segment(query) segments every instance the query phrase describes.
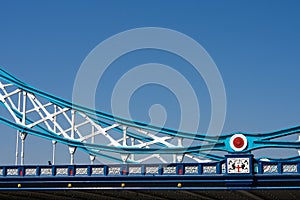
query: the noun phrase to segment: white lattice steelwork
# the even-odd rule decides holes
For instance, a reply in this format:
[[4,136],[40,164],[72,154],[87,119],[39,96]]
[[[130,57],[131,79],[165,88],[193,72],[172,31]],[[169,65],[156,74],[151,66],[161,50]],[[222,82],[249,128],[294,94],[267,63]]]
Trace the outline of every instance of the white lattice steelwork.
[[172,166],[167,166],[169,167],[163,167],[163,173],[166,174],[176,174],[176,167],[174,166],[170,167]]
[[120,167],[109,167],[109,169],[108,174],[111,175],[116,175],[120,174]]
[[92,174],[95,175],[104,175],[104,168],[102,167],[93,167],[92,170]]
[[18,169],[13,168],[15,169],[10,169],[8,168],[6,172],[6,175],[9,176],[17,176],[18,174]]
[[67,175],[68,173],[68,168],[57,168],[56,171],[56,175]]
[[198,166],[185,166],[185,174],[198,174]]
[[297,164],[285,164],[282,166],[283,170],[282,168],[283,173],[297,173]]
[[87,175],[88,173],[88,172],[87,168],[76,168],[76,175]]
[[141,168],[142,167],[129,167],[129,174],[141,174],[142,173]]
[[[74,165],[74,154],[78,148],[88,153],[92,162],[94,161],[95,157],[99,157],[119,162],[130,162],[137,163],[146,162],[154,159],[158,162],[168,163],[169,162],[182,162],[184,155],[190,159],[198,162],[201,159],[195,154],[184,153],[184,149],[178,153],[173,153],[172,151],[158,152],[162,148],[181,148],[185,139],[186,142],[193,141],[193,138],[184,138],[167,135],[158,134],[157,131],[153,131],[140,128],[125,124],[113,122],[112,120],[104,118],[100,120],[92,111],[88,112],[62,105],[60,100],[55,101],[56,97],[49,95],[45,95],[41,92],[35,93],[31,91],[31,87],[26,88],[16,84],[4,83],[6,82],[0,79],[0,100],[11,115],[16,123],[24,127],[28,130],[35,130],[43,133],[45,137],[52,140],[53,146],[53,153],[52,164],[55,164],[55,159],[56,143],[60,142],[69,146],[70,158],[70,163]],[[22,131],[18,133],[21,140],[21,156],[20,163],[24,165],[24,144],[28,131]],[[16,164],[18,164],[19,158],[18,149],[19,139],[17,139],[16,156]],[[167,160],[166,155],[172,155],[173,160]],[[41,136],[40,132],[35,134]],[[149,154],[146,152],[149,148]]]
[[26,168],[25,171],[25,175],[36,175],[36,168]]
[[158,167],[152,166],[154,167],[146,167],[146,174],[158,174]]
[[52,168],[41,168],[41,170],[40,174],[43,175],[52,175]]
[[263,168],[263,172],[266,173],[278,173],[278,166],[276,165],[264,165]]
[[215,174],[216,172],[216,166],[203,166],[203,173],[206,174]]

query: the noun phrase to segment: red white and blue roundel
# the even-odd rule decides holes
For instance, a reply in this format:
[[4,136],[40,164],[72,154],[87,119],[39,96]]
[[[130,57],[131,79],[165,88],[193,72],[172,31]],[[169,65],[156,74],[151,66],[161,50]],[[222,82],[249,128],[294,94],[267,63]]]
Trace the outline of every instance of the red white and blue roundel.
[[230,147],[235,151],[240,152],[238,151],[243,151],[247,146],[247,138],[242,134],[237,134],[233,135],[230,139]]

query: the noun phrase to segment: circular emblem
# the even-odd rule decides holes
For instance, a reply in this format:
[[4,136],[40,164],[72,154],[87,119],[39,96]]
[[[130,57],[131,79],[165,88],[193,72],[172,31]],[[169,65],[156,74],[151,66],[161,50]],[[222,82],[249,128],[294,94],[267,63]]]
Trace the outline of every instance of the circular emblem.
[[247,138],[242,134],[237,134],[233,135],[230,139],[230,147],[235,151],[243,151],[247,146]]

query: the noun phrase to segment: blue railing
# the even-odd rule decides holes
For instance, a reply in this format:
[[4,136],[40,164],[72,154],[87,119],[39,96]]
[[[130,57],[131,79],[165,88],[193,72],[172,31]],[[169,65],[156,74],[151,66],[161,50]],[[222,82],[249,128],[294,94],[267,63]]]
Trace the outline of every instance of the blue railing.
[[[0,166],[0,177],[33,176],[166,176],[179,175],[186,176],[191,175],[195,176],[220,175],[226,175],[231,176],[226,171],[227,166],[225,160],[224,161],[212,163],[185,163],[163,164],[132,164],[110,165],[55,165],[51,166],[47,165],[35,165],[13,166]],[[274,175],[287,174],[300,174],[300,162],[282,161],[278,162],[256,161],[255,159],[253,166],[253,174],[267,175],[270,174]]]

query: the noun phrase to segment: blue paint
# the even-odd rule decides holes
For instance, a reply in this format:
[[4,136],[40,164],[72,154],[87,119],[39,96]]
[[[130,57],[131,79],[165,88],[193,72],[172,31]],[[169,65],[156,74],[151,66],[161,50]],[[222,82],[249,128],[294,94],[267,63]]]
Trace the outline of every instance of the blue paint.
[[[203,134],[184,132],[179,131],[162,127],[153,126],[148,124],[136,121],[132,121],[100,111],[95,111],[91,109],[78,105],[72,103],[55,96],[39,90],[28,85],[8,73],[2,69],[0,69],[0,79],[12,84],[23,90],[44,98],[50,102],[52,102],[64,108],[74,109],[94,118],[96,123],[107,123],[102,120],[109,120],[111,124],[116,123],[120,123],[134,127],[165,134],[171,136],[187,138],[192,138],[196,140],[207,142],[207,144],[203,145],[189,146],[191,147],[147,148],[117,147],[95,144],[83,143],[76,140],[63,138],[37,124],[36,129],[31,129],[6,119],[0,116],[0,121],[9,126],[20,131],[50,140],[54,140],[67,145],[76,147],[92,155],[95,155],[119,162],[123,162],[121,159],[99,153],[97,150],[119,153],[150,154],[154,152],[156,153],[167,154],[173,153],[180,154],[190,153],[196,155],[200,155],[210,150],[213,151],[221,151],[231,153],[236,153],[230,146],[229,142],[231,135],[232,137],[235,133],[221,135],[220,137],[208,136]],[[249,153],[253,150],[267,148],[300,148],[300,141],[272,141],[270,140],[285,136],[296,134],[300,131],[300,126],[296,126],[290,128],[272,132],[256,134],[242,133],[247,137],[248,145],[245,150],[244,150],[239,153]],[[216,154],[207,154],[207,158],[219,161],[223,159]],[[150,141],[150,138],[138,136],[136,134],[129,132],[130,136],[135,137],[144,141]],[[14,110],[15,114],[21,119],[23,114],[15,110]],[[32,121],[27,118],[28,123]],[[121,130],[116,127],[117,132]],[[293,159],[299,159],[299,156]]]

